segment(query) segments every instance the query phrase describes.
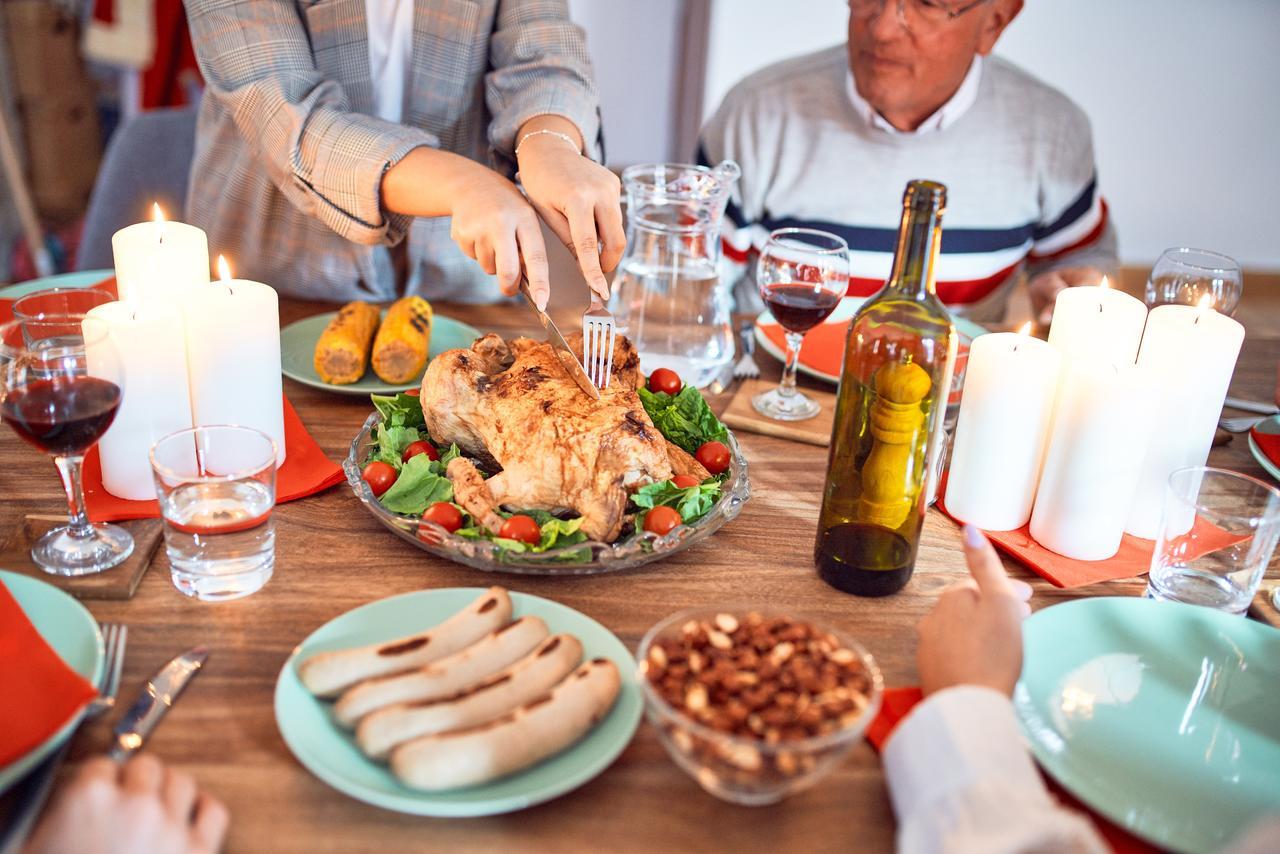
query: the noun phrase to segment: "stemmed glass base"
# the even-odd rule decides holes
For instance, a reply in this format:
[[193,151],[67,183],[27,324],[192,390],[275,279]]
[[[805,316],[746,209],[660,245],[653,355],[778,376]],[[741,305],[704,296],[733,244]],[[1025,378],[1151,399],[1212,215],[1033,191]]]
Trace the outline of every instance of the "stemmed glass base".
[[100,524],[90,526],[89,536],[77,536],[71,525],[64,525],[51,529],[36,542],[31,552],[32,560],[47,573],[63,576],[82,576],[97,573],[113,568],[128,558],[134,547],[134,541],[128,532],[116,525]]
[[756,395],[751,402],[755,410],[765,416],[776,420],[793,421],[807,420],[816,417],[822,410],[817,403],[793,387],[788,395],[783,388],[775,388]]

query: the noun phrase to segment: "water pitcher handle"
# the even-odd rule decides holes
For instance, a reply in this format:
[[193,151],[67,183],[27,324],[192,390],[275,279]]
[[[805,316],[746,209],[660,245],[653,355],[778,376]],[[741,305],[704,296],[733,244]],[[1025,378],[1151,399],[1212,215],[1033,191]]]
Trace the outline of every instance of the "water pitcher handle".
[[723,191],[728,192],[736,181],[741,177],[742,171],[739,165],[733,159],[726,159],[712,169],[713,173],[724,185]]

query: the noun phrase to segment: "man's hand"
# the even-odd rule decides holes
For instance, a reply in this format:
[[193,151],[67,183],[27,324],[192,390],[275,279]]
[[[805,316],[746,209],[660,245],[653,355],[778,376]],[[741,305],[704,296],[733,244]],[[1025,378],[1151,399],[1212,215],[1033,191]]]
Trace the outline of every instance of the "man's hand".
[[105,756],[86,761],[59,791],[38,824],[25,850],[26,854],[57,854],[61,852],[100,852],[104,854],[132,854],[137,851],[152,854],[211,854],[221,849],[229,821],[227,810],[220,802],[199,790],[194,780],[183,772],[167,769],[151,755],[140,755],[121,768]]
[[603,299],[608,299],[609,287],[605,273],[615,269],[626,245],[620,202],[620,182],[615,174],[582,155],[580,146],[552,133],[533,133],[539,130],[553,131],[579,141],[578,129],[560,116],[539,116],[521,128],[518,161],[520,181],[538,214],[575,256],[588,286]]
[[949,687],[971,685],[988,687],[1010,696],[1019,677],[1022,664],[1021,620],[1031,613],[1028,603],[1032,590],[1025,582],[1009,579],[994,549],[981,531],[972,526],[965,526],[965,555],[971,578],[952,586],[942,593],[933,609],[919,624],[917,662],[923,691],[926,696]]
[[1041,273],[1030,280],[1028,287],[1035,319],[1038,325],[1047,327],[1051,323],[1054,305],[1059,292],[1069,287],[1093,285],[1099,284],[1103,276],[1103,271],[1089,267],[1070,267]]

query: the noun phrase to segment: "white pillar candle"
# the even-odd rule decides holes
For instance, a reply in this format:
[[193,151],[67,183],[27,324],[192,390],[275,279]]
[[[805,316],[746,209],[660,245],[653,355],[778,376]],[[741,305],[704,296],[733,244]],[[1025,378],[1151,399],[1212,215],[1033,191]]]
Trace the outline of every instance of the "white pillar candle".
[[1085,355],[1118,365],[1133,365],[1136,359],[1148,310],[1143,302],[1125,293],[1109,288],[1104,276],[1103,285],[1068,288],[1060,292],[1056,300],[1048,341],[1067,359]]
[[1031,536],[1048,549],[1074,559],[1091,561],[1108,559],[1117,553],[1133,501],[1145,445],[1153,425],[1149,403],[1149,382],[1141,368],[1082,357],[1064,361],[1063,375],[1052,430],[1030,523]]
[[283,464],[286,455],[283,408],[278,297],[273,288],[258,282],[231,278],[225,259],[219,256],[220,281],[191,289],[183,303],[184,309],[193,417],[196,426],[231,424],[255,428],[274,438],[277,446],[277,465]]
[[1205,305],[1199,307],[1166,304],[1150,311],[1138,361],[1153,385],[1152,408],[1157,426],[1147,445],[1134,502],[1125,531],[1144,539],[1155,539],[1158,532],[1169,476],[1179,468],[1204,465],[1209,455],[1216,428],[1245,333],[1243,325]]
[[176,306],[166,304],[138,305],[124,302],[114,302],[92,308],[87,315],[102,319],[110,328],[111,347],[87,347],[88,373],[106,378],[123,376],[124,384],[121,404],[113,424],[98,443],[104,487],[111,495],[130,500],[152,500],[156,498],[149,457],[151,445],[168,434],[192,426],[182,314]]
[[136,223],[118,231],[111,237],[118,293],[122,301],[151,304],[159,300],[179,302],[185,289],[209,283],[209,260],[206,234],[201,228],[178,222],[165,221],[158,205],[153,207],[155,219],[151,222]]
[[1062,359],[1056,348],[1026,334],[1026,326],[1021,334],[1005,333],[983,335],[972,342],[957,425],[946,495],[946,508],[956,519],[988,530],[1003,531],[1021,528],[1030,518],[1052,421]]

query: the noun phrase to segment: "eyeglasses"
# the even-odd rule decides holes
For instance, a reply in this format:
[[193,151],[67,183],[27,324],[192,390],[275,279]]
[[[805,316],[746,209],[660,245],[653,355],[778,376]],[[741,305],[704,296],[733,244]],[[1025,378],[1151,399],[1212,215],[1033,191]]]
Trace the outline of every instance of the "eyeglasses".
[[[952,4],[946,0],[896,0],[900,23],[908,30],[936,28],[945,25],[989,0],[975,0],[959,5]],[[850,0],[850,8],[853,15],[860,18],[870,18],[880,14],[887,0]]]

